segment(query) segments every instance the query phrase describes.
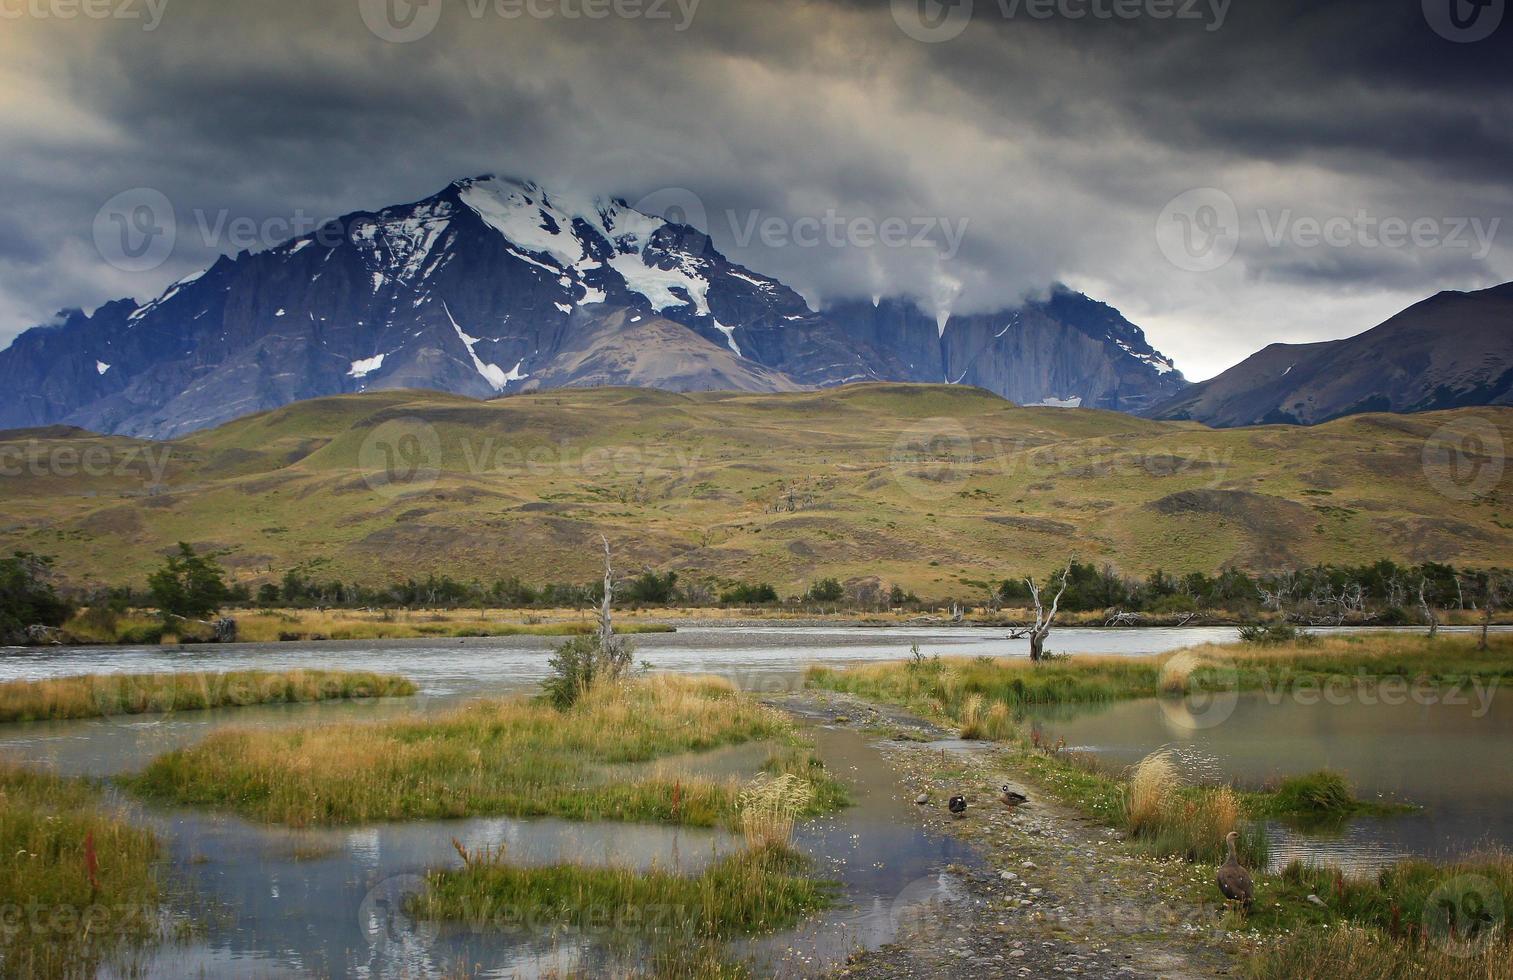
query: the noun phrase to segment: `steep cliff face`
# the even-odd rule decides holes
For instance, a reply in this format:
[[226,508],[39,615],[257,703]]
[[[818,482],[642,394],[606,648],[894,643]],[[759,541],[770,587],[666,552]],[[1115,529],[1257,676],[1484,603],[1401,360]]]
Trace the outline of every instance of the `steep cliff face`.
[[0,428],[67,423],[96,431],[165,438],[311,397],[374,389],[429,388],[478,397],[563,385],[631,384],[682,390],[784,390],[865,380],[944,381],[979,385],[1017,401],[1134,409],[1174,393],[1184,382],[1135,327],[1106,306],[1058,288],[1048,300],[998,314],[953,318],[942,327],[911,304],[893,299],[815,312],[792,288],[726,260],[698,230],[635,211],[619,201],[551,192],[529,181],[485,177],[459,181],[424,201],[347,216],[318,231],[259,253],[225,257],[142,306],[125,299],[27,332],[0,355]]
[[1315,424],[1346,415],[1371,411],[1416,412],[1467,406],[1513,404],[1513,282],[1477,292],[1443,292],[1411,307],[1371,330],[1346,340],[1300,345],[1277,344],[1269,346],[1233,368],[1154,407],[1148,414],[1153,418],[1194,420],[1218,427],[1271,423]]

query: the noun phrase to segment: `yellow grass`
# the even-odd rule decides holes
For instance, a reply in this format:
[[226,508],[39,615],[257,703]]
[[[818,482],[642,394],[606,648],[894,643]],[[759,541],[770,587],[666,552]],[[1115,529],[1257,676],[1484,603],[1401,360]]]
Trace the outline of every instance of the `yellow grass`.
[[296,670],[284,672],[245,671],[220,673],[134,674],[84,675],[34,681],[12,681],[0,683],[0,722],[67,719],[263,704],[413,695],[417,687],[406,678],[372,673]]
[[795,741],[797,733],[782,715],[740,694],[725,679],[657,676],[618,685],[599,685],[578,704],[564,711],[523,698],[481,701],[440,717],[293,729],[221,730],[196,746],[162,755],[128,785],[150,798],[228,808],[259,820],[297,825],[491,815],[552,815],[575,819],[611,819],[708,825],[734,820],[737,785],[658,772],[629,775],[619,766],[754,740]]

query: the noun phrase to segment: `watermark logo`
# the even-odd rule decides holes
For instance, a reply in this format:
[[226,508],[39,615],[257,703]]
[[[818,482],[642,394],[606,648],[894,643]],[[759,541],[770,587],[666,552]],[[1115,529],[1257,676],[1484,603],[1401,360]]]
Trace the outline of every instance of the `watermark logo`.
[[1429,897],[1425,904],[1421,922],[1426,936],[1447,954],[1459,958],[1468,958],[1479,955],[1500,939],[1504,928],[1504,900],[1496,885],[1482,875],[1457,875],[1441,884]]
[[1478,499],[1494,491],[1501,482],[1506,465],[1505,444],[1499,430],[1488,421],[1478,418],[1464,418],[1442,425],[1426,440],[1422,452],[1422,466],[1426,479],[1435,490],[1448,499],[1466,501]]
[[1227,656],[1205,654],[1184,650],[1168,658],[1161,666],[1157,688],[1164,696],[1157,700],[1166,722],[1181,733],[1211,729],[1226,722],[1233,714],[1238,703],[1239,676],[1235,662]]
[[370,32],[380,39],[393,43],[408,43],[420,40],[430,35],[438,25],[441,16],[442,0],[357,0],[361,18]]
[[661,188],[643,196],[631,205],[632,209],[647,215],[660,217],[677,227],[679,236],[678,247],[691,254],[702,254],[709,242],[707,232],[710,227],[708,215],[701,198],[689,189],[678,187]]
[[939,43],[953,40],[965,31],[972,18],[974,4],[973,0],[892,0],[891,5],[893,18],[898,27],[908,36],[923,43]]
[[1497,30],[1503,19],[1506,0],[1421,0],[1425,18],[1430,27],[1444,39],[1457,43],[1471,43],[1484,40]]
[[1191,189],[1171,199],[1157,218],[1155,230],[1156,241],[1163,255],[1177,268],[1192,272],[1206,272],[1215,270],[1227,264],[1237,251],[1240,237],[1239,213],[1233,198],[1221,189],[1210,187]]
[[942,499],[957,491],[970,474],[975,457],[971,438],[964,426],[952,417],[938,417],[921,421],[901,432],[895,441],[890,456],[890,467],[895,481],[908,495],[925,500]]
[[117,194],[104,203],[96,214],[93,225],[93,236],[97,251],[108,264],[120,270],[132,273],[150,271],[162,265],[173,251],[177,233],[175,209],[165,194],[152,188],[138,187]]
[[418,418],[404,418],[386,421],[373,430],[361,444],[358,455],[358,466],[369,489],[383,496],[396,497],[407,494],[425,492],[434,487],[439,478],[442,453],[440,438],[434,426]]
[[422,948],[428,945],[435,928],[418,924],[405,909],[406,902],[425,889],[425,878],[416,874],[399,874],[383,879],[367,891],[358,908],[358,928],[371,951],[389,959],[400,960],[403,952],[411,947]]
[[948,913],[950,907],[961,900],[961,888],[948,872],[943,871],[937,874],[914,879],[902,888],[889,907],[889,923],[895,940],[905,940],[911,942],[943,938],[949,930],[952,919]]

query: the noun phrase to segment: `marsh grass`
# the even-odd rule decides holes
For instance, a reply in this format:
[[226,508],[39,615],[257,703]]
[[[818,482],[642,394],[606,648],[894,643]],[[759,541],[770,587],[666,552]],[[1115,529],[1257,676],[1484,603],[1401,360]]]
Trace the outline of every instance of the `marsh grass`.
[[1251,959],[1246,973],[1253,980],[1297,980],[1332,977],[1378,980],[1510,980],[1513,976],[1513,947],[1505,942],[1491,944],[1469,956],[1456,956],[1434,946],[1393,939],[1376,930],[1351,927],[1301,930],[1285,936]]
[[806,678],[814,686],[945,714],[964,726],[979,724],[981,713],[1000,703],[1011,709],[1033,705],[1099,702],[1145,697],[1180,696],[1205,692],[1287,689],[1333,676],[1361,682],[1390,677],[1443,685],[1478,679],[1513,677],[1513,635],[1494,635],[1487,651],[1478,650],[1475,636],[1441,636],[1433,641],[1418,633],[1379,633],[1310,638],[1310,642],[1261,647],[1245,644],[1204,644],[1157,657],[1076,656],[1035,665],[1023,657],[925,659],[864,665],[842,669],[811,667]]
[[718,860],[697,876],[656,869],[648,871],[570,864],[535,867],[514,866],[499,855],[468,862],[463,869],[431,872],[421,893],[411,899],[407,910],[420,919],[457,921],[476,928],[527,930],[569,926],[611,943],[664,943],[680,939],[686,942],[768,932],[792,926],[804,916],[831,904],[839,891],[835,883],[814,879],[810,861],[780,844],[764,844]]
[[104,966],[129,967],[138,954],[159,940],[159,885],[153,869],[160,850],[151,833],[129,825],[122,816],[102,810],[97,791],[82,782],[27,770],[0,760],[0,907],[5,913],[0,922],[0,977],[59,977],[92,976]]
[[[299,826],[485,815],[550,816],[710,826],[735,822],[738,783],[655,772],[632,775],[616,769],[668,756],[763,739],[797,746],[797,735],[784,716],[742,695],[723,679],[659,676],[597,687],[567,711],[524,699],[480,701],[439,717],[289,729],[223,730],[196,745],[160,756],[125,785],[148,799],[229,809],[256,820]],[[810,779],[825,778],[823,768],[804,765]]]
[[0,683],[0,722],[70,719],[275,703],[293,703],[343,699],[408,696],[417,692],[414,684],[405,678],[374,673],[299,670],[284,672],[261,671],[86,675],[36,681],[12,681]]
[[1124,826],[1136,847],[1161,857],[1178,857],[1190,862],[1221,864],[1227,853],[1225,838],[1231,832],[1239,832],[1238,850],[1243,863],[1260,868],[1266,864],[1268,849],[1263,829],[1244,822],[1240,797],[1229,787],[1186,787],[1169,752],[1157,752],[1143,760],[1133,768],[1125,787]]

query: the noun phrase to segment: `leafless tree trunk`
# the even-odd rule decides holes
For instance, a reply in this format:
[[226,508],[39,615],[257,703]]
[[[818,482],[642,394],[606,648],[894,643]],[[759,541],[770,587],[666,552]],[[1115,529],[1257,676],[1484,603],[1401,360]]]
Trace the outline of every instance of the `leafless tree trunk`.
[[1029,632],[1030,646],[1030,659],[1034,662],[1042,661],[1044,654],[1044,644],[1051,631],[1054,619],[1059,609],[1059,603],[1065,591],[1070,571],[1070,563],[1061,576],[1059,588],[1048,611],[1044,605],[1041,592],[1031,576],[1026,579],[1030,590],[1035,609],[1035,621]]
[[1421,579],[1418,591],[1418,597],[1421,610],[1429,626],[1429,635],[1431,639],[1437,636],[1439,621],[1426,597],[1426,579]]
[[1489,573],[1486,586],[1483,605],[1482,626],[1478,647],[1482,652],[1489,649],[1489,630],[1495,610],[1500,606],[1501,598],[1500,584],[1494,573]]
[[615,679],[623,675],[630,666],[633,649],[629,642],[615,634],[612,621],[612,608],[614,587],[611,549],[606,537],[601,535],[605,555],[603,596],[600,604],[598,632],[600,664],[599,674],[609,679]]

